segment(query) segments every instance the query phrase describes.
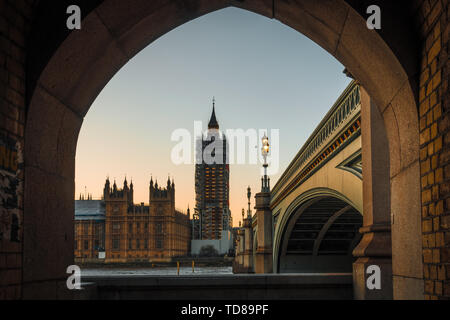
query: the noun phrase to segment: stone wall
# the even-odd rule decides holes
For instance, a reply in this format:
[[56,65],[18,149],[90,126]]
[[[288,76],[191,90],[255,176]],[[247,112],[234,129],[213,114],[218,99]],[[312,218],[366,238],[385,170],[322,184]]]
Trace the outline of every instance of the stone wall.
[[420,157],[421,167],[423,255],[425,288],[425,299],[431,299],[450,298],[450,197],[450,135],[449,130],[450,120],[449,116],[450,106],[448,87],[449,75],[448,47],[449,31],[449,5],[447,0],[426,0],[422,1],[415,1],[417,8],[417,16],[422,38],[422,58],[420,80],[419,106],[420,126]]
[[26,46],[26,37],[30,30],[33,12],[34,0],[0,0],[0,299],[16,299],[21,298],[22,266],[23,218],[23,157],[22,153],[24,142],[24,128],[26,116],[25,112]]

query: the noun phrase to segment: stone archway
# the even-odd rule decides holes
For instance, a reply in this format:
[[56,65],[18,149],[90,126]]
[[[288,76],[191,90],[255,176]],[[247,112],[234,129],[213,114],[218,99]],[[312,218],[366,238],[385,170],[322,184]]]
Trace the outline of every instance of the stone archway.
[[362,215],[346,201],[329,195],[323,195],[303,202],[298,208],[294,210],[285,224],[280,236],[279,247],[276,251],[277,269],[279,273],[351,273],[354,260],[352,252],[362,237],[358,230],[362,225]]
[[[42,295],[44,289],[51,297],[65,277],[65,270],[73,261],[73,230],[75,154],[78,134],[85,116],[95,98],[106,84],[123,65],[143,48],[172,29],[192,19],[216,10],[232,5],[278,20],[307,36],[339,60],[366,89],[377,105],[383,117],[389,142],[390,162],[391,209],[397,218],[392,228],[394,291],[394,297],[418,297],[423,293],[422,270],[420,205],[419,131],[414,79],[416,64],[409,59],[411,50],[406,40],[396,45],[396,35],[368,30],[360,7],[352,1],[335,0],[317,1],[310,0],[286,1],[253,0],[245,1],[211,0],[185,1],[124,1],[106,0],[94,2],[82,23],[82,30],[70,33],[61,43],[54,43],[54,51],[49,53],[41,68],[30,65],[36,81],[29,88],[29,100],[25,136],[24,246],[24,262],[23,277],[25,298]],[[398,30],[398,39],[402,39],[402,30]]]
[[[355,212],[361,213],[357,208],[359,207],[347,197],[338,191],[332,189],[320,187],[309,190],[301,194],[294,199],[284,211],[280,218],[278,219],[273,241],[273,257],[274,273],[280,273],[280,260],[281,256],[286,254],[287,242],[298,220],[307,209],[317,206],[320,202],[330,198],[338,204],[333,213],[338,213],[339,210],[347,206],[346,211],[351,209]],[[331,216],[320,224],[323,227],[332,216]],[[317,233],[316,238],[320,235]],[[340,208],[336,208],[340,206],[343,206]]]

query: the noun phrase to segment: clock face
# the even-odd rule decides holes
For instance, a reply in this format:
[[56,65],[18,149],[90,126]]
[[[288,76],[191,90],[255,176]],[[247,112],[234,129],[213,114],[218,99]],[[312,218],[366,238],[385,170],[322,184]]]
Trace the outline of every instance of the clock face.
[[158,207],[157,210],[157,214],[162,215],[164,212],[163,207]]

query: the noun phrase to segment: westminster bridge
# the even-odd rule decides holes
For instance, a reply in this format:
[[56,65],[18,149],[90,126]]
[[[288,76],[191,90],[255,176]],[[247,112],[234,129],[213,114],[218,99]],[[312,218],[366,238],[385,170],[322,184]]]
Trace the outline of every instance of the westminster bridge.
[[[261,195],[257,195],[256,214],[243,220],[243,226],[239,231],[238,252],[234,267],[236,273],[319,274],[353,273],[355,296],[360,298],[379,297],[392,297],[392,279],[390,227],[385,215],[389,211],[389,169],[387,165],[388,145],[386,136],[379,128],[382,124],[381,116],[374,107],[366,91],[357,81],[353,81],[340,96],[297,154],[271,191],[265,193],[266,202],[257,202]],[[372,264],[381,268],[381,280],[383,289],[378,292],[369,292],[366,288],[366,270]],[[375,233],[368,225],[373,224],[374,218],[380,222]],[[370,255],[372,246],[376,246],[377,253]],[[362,161],[363,149],[365,162]]]

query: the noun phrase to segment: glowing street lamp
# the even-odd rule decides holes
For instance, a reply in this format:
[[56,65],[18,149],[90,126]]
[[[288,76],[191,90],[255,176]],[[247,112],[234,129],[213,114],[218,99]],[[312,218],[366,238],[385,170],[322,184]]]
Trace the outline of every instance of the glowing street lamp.
[[262,154],[266,161],[266,158],[270,151],[270,146],[268,136],[267,138],[266,134],[265,134],[262,139]]
[[270,192],[270,178],[268,178],[267,173],[267,168],[268,166],[267,161],[267,157],[270,152],[270,148],[269,139],[266,134],[265,134],[262,139],[262,155],[264,159],[264,165],[263,163],[264,171],[264,176],[262,179],[262,192]]

